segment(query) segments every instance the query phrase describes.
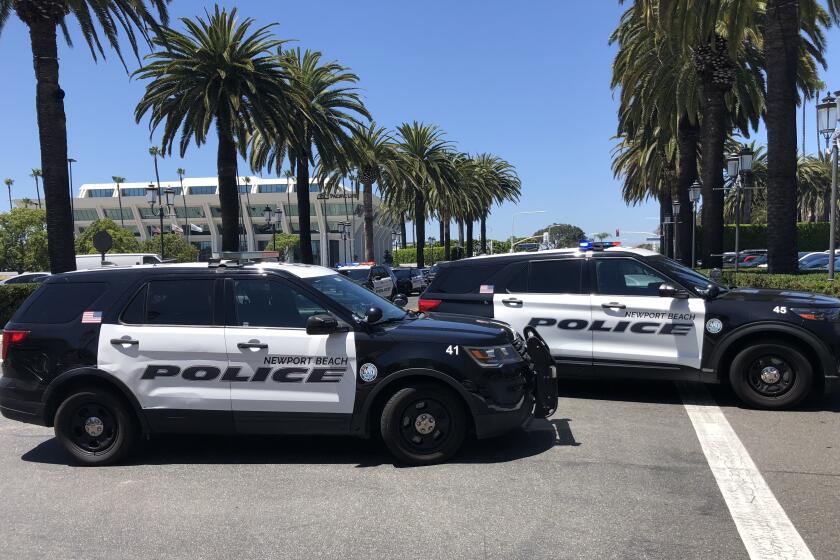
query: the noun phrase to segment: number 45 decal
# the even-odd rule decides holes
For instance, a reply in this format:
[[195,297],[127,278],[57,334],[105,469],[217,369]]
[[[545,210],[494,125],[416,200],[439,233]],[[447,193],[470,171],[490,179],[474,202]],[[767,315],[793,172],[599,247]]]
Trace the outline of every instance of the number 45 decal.
[[456,345],[450,345],[446,348],[445,352],[450,355],[459,355],[459,347]]
[[773,312],[780,314],[786,314],[787,312],[787,307],[783,306],[777,306],[772,309]]

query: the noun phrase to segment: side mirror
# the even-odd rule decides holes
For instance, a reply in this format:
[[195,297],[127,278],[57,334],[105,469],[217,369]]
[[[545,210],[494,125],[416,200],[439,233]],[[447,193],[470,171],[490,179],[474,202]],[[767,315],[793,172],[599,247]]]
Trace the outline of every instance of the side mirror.
[[679,299],[686,299],[689,297],[688,293],[670,284],[664,283],[659,286],[659,297],[667,297]]
[[372,306],[366,311],[365,316],[365,320],[368,324],[372,324],[378,321],[382,318],[383,314],[382,309],[378,307]]
[[708,300],[715,299],[720,293],[720,289],[718,285],[714,284],[709,284],[705,290],[701,294],[703,298]]
[[310,335],[317,335],[330,334],[340,331],[337,319],[333,316],[329,314],[319,314],[317,315],[313,315],[308,318],[306,324],[306,332]]
[[403,308],[407,305],[408,301],[404,294],[399,293],[394,299],[393,302],[397,307]]

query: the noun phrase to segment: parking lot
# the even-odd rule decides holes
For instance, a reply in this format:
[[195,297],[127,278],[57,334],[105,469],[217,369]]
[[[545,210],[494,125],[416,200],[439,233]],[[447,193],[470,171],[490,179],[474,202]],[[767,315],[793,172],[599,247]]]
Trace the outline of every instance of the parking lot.
[[[247,438],[169,437],[146,442],[128,465],[86,469],[69,465],[51,430],[0,419],[0,497],[0,537],[6,558],[247,558],[804,558],[833,559],[840,547],[840,397],[819,400],[793,412],[762,412],[739,408],[726,389],[651,382],[563,382],[559,411],[551,418],[499,439],[470,443],[450,464],[421,468],[399,468],[377,442],[343,438]],[[684,401],[707,396],[711,401],[692,405],[693,414],[721,411],[804,544],[804,551],[791,536],[790,527],[765,526],[767,515],[779,517],[773,509],[747,513],[747,527],[736,526],[718,480],[728,473],[712,470]],[[748,469],[730,464],[730,473],[742,478],[734,491],[752,490]],[[763,556],[747,550],[768,538],[777,551]]]

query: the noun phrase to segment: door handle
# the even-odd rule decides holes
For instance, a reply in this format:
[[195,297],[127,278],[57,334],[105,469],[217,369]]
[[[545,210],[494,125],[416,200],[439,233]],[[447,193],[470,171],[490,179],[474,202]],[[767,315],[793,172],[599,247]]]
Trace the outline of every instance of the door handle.
[[129,345],[138,345],[140,341],[134,339],[126,338],[116,338],[110,340],[110,343],[114,345],[128,344]]
[[245,343],[241,342],[236,345],[240,349],[267,349],[268,345],[264,343],[256,342],[249,342]]
[[502,303],[506,305],[517,306],[521,306],[523,303],[523,301],[519,299],[515,298],[508,298],[502,300]]
[[616,302],[611,302],[609,303],[603,303],[602,302],[601,307],[607,309],[626,309],[626,305]]

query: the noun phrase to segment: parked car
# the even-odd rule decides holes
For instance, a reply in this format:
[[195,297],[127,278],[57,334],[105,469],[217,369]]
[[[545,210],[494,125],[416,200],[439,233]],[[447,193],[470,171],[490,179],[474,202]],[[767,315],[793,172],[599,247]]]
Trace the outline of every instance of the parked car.
[[397,281],[397,290],[404,295],[409,296],[416,292],[419,293],[423,291],[426,285],[422,274],[419,269],[410,267],[399,267],[392,269]]
[[0,284],[5,285],[32,283],[40,283],[50,276],[50,272],[25,272],[1,281]]
[[84,270],[115,266],[121,267],[126,266],[132,266],[146,264],[161,264],[165,262],[159,255],[151,253],[106,253],[104,260],[100,254],[78,255],[76,258],[76,266],[77,270]]
[[395,276],[388,267],[371,262],[339,263],[336,269],[339,274],[347,277],[354,282],[366,288],[380,296],[387,299],[392,300],[398,293]]
[[[755,257],[768,254],[766,249],[747,249],[738,251],[740,257],[738,263],[740,268],[745,262],[749,262]],[[735,267],[735,252],[727,252],[723,254],[723,268]],[[755,266],[760,263],[757,262]]]

